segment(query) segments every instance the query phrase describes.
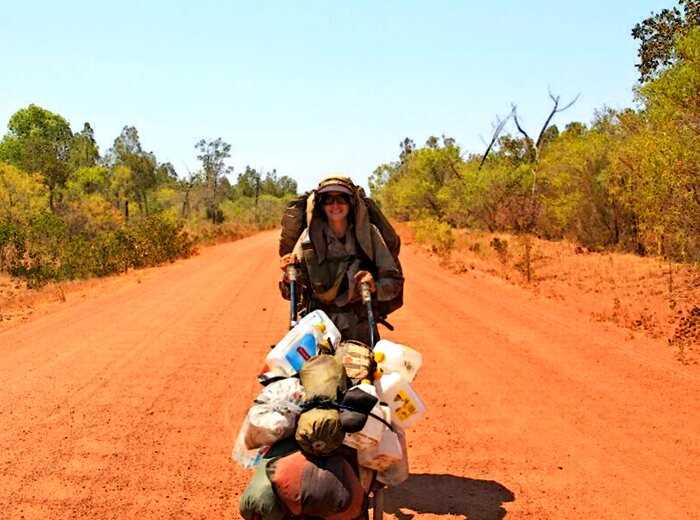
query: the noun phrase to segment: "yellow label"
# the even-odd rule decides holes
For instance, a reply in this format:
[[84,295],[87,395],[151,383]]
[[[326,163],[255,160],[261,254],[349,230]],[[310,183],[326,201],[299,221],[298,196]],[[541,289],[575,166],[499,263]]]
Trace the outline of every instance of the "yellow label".
[[396,416],[401,420],[406,420],[413,415],[417,413],[417,408],[406,392],[402,390],[397,393],[394,399],[394,402],[400,402],[401,404],[395,411]]

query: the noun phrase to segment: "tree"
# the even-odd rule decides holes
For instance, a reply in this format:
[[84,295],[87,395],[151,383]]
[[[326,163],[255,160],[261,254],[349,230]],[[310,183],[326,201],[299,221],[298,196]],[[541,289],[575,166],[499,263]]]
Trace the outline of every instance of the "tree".
[[74,135],[73,138],[69,155],[69,164],[71,172],[80,168],[87,168],[94,167],[97,163],[99,159],[99,150],[94,136],[94,132],[90,124],[85,122],[82,131]]
[[243,173],[239,174],[238,173],[236,185],[234,187],[234,191],[235,197],[255,197],[260,191],[260,186],[262,181],[260,173],[255,169],[247,165]]
[[277,183],[278,191],[280,194],[280,196],[292,195],[296,195],[298,190],[298,185],[296,180],[287,175],[283,175],[278,179]]
[[404,162],[416,148],[416,146],[413,140],[407,137],[402,141],[400,143],[400,148],[401,150],[399,158],[400,162]]
[[645,82],[651,79],[661,71],[673,63],[677,59],[674,50],[674,46],[677,39],[688,32],[691,28],[700,25],[700,0],[679,0],[680,9],[676,7],[665,9],[658,13],[654,13],[650,16],[634,26],[631,32],[632,37],[639,41],[638,55],[640,62],[636,65],[640,73],[640,81]]
[[233,172],[233,167],[226,165],[226,161],[230,156],[231,145],[225,142],[220,138],[212,141],[201,140],[194,146],[200,153],[196,156],[202,163],[202,169],[205,186],[207,192],[205,201],[207,210],[207,217],[211,219],[213,223],[220,223],[223,219],[223,215],[218,206],[221,200],[223,194],[220,188],[220,182],[223,176]]
[[115,140],[109,154],[109,162],[114,166],[125,166],[130,170],[133,184],[133,193],[142,214],[148,215],[149,211],[148,200],[148,192],[156,186],[158,181],[156,170],[158,165],[154,155],[142,149],[137,129],[132,126],[125,126],[120,134]]
[[44,182],[49,190],[49,206],[53,211],[57,189],[63,186],[69,173],[68,161],[73,138],[73,134],[67,121],[63,117],[31,103],[27,108],[21,109],[10,118],[8,125],[8,132],[0,143],[0,159],[15,165],[26,171],[41,174]]

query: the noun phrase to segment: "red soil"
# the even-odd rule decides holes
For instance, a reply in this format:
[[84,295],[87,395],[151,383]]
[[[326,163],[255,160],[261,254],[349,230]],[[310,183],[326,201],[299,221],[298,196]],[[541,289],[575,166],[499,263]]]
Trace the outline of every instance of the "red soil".
[[[414,386],[429,406],[428,418],[408,433],[412,476],[405,484],[387,493],[387,513],[398,518],[434,518],[446,515],[474,520],[596,518],[700,518],[700,430],[698,366],[680,364],[661,340],[634,333],[611,322],[592,320],[588,309],[540,295],[474,269],[458,275],[410,244],[401,255],[408,280],[405,307],[391,317],[397,331],[385,335],[423,351],[426,363]],[[287,307],[277,294],[276,234],[271,232],[203,250],[198,257],[63,291],[66,300],[39,306],[30,319],[4,321],[0,334],[0,509],[4,518],[237,518],[237,498],[250,476],[229,458],[236,429],[257,389],[254,376],[267,349],[284,333]],[[599,299],[613,297],[604,290]]]

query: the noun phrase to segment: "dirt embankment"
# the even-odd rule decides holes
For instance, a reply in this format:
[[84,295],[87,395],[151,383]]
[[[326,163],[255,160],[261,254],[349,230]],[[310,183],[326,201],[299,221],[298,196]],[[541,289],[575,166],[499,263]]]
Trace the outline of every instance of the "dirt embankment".
[[[409,243],[401,253],[407,279],[405,306],[390,318],[397,330],[385,336],[420,349],[426,361],[414,385],[428,405],[427,419],[408,432],[411,478],[386,496],[389,518],[535,519],[687,519],[700,518],[700,437],[698,367],[680,364],[662,341],[591,317],[589,310],[572,298],[547,298],[475,268],[461,274],[442,268],[439,261]],[[230,460],[230,451],[239,423],[258,390],[254,377],[267,350],[284,333],[287,310],[277,291],[276,233],[270,232],[203,250],[200,256],[63,292],[66,299],[42,306],[25,321],[15,320],[0,333],[0,510],[6,519],[80,518],[170,518],[237,519],[237,500],[251,475]]]
[[[595,321],[610,322],[628,330],[630,335],[643,334],[670,347],[679,361],[688,364],[697,364],[700,358],[700,266],[672,263],[657,257],[640,257],[635,255],[610,252],[594,252],[566,240],[554,242],[533,238],[528,241],[520,237],[508,234],[457,230],[454,246],[448,253],[437,251],[429,244],[422,244],[428,254],[435,254],[446,269],[467,276],[494,276],[544,297],[575,308]],[[405,243],[413,243],[414,236],[409,225],[398,225]],[[528,281],[527,247],[530,247]]]

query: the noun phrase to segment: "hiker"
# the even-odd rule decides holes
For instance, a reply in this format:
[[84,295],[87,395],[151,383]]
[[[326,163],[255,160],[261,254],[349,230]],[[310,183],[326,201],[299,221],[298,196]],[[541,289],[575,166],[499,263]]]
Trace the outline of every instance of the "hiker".
[[[302,295],[309,310],[321,309],[330,317],[346,340],[353,339],[369,345],[370,333],[366,308],[362,305],[360,285],[367,282],[377,304],[380,318],[401,306],[404,280],[397,256],[400,243],[398,237],[376,206],[365,198],[361,188],[356,187],[348,177],[331,177],[322,181],[306,200],[305,209],[306,226],[291,251],[280,258],[280,265],[284,273],[279,287],[285,300],[290,298],[287,271],[288,265],[299,265],[298,281],[302,288]],[[379,228],[369,221],[381,219],[382,228],[391,235],[395,247],[393,255]],[[284,220],[282,240],[285,240]]]

